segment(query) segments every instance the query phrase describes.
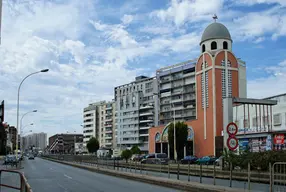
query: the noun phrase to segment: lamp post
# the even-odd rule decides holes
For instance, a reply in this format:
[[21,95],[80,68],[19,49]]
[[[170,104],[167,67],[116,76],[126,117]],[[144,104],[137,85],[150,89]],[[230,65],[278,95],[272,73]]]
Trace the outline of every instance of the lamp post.
[[[44,69],[36,72],[34,72],[26,76],[21,82],[18,88],[17,101],[17,125],[16,129],[17,127],[17,132],[20,132],[22,130],[19,130],[19,102],[20,90],[21,86],[25,80],[29,77],[38,73],[47,72],[50,70],[48,69]],[[16,158],[18,158],[18,133],[16,135]]]
[[21,128],[21,135],[19,136],[21,136],[20,140],[21,144],[20,142],[21,150],[22,154],[24,150],[23,138],[26,133],[31,132],[33,131],[31,130],[24,132],[24,128],[28,127],[28,126],[32,126],[33,124],[34,123],[30,123],[30,124],[23,126],[23,128]]
[[20,142],[21,150],[23,150],[23,141],[22,136],[23,138],[22,133],[22,121],[25,116],[30,113],[37,112],[37,110],[32,110],[34,111],[29,111],[22,115],[20,122],[20,131],[21,129],[20,136]]

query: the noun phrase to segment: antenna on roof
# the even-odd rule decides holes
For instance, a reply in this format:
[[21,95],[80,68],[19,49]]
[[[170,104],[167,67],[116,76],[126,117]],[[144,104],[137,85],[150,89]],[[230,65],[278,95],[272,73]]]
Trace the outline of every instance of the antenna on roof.
[[212,18],[214,19],[214,21],[215,23],[218,18],[216,14],[214,14]]

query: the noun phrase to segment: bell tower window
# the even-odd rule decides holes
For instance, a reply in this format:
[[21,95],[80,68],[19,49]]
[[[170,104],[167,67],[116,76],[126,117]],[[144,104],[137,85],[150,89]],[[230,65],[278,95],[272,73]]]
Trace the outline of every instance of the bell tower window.
[[216,50],[217,48],[217,44],[214,40],[211,44],[211,50]]
[[205,51],[205,44],[203,44],[202,47],[202,53],[206,52]]
[[225,40],[223,43],[223,49],[228,49],[228,44]]

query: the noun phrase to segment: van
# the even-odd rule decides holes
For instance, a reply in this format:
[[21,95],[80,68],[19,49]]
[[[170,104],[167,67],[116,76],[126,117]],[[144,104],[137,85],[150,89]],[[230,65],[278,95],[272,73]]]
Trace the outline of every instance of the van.
[[141,163],[144,164],[168,164],[169,159],[168,158],[167,154],[163,153],[153,153],[155,154],[150,154],[145,157],[147,158],[142,159]]

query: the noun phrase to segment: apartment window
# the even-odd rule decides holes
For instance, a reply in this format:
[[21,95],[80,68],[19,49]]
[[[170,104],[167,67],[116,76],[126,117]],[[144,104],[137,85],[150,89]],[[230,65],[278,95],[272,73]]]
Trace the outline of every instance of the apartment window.
[[274,126],[277,126],[281,125],[281,114],[274,114],[273,117],[273,122]]

